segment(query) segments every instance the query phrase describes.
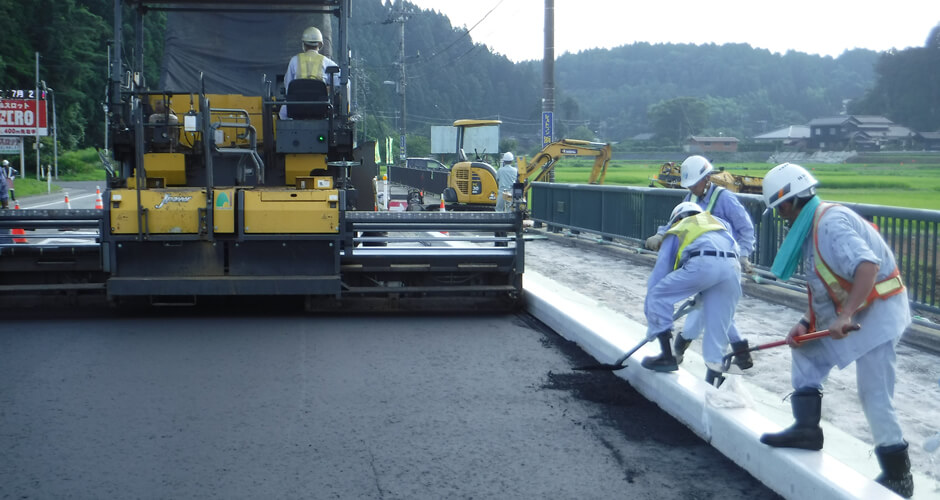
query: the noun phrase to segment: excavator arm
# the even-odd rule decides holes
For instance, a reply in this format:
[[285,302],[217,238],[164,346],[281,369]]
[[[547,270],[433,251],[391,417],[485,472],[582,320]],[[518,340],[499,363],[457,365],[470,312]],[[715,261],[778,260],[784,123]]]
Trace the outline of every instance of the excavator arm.
[[549,174],[554,168],[558,161],[566,157],[579,156],[593,156],[595,160],[589,179],[589,184],[604,184],[607,166],[611,157],[611,144],[569,139],[563,139],[547,145],[528,162],[524,156],[520,160],[518,181],[525,184],[524,195],[527,195],[531,182],[537,182],[546,180]]

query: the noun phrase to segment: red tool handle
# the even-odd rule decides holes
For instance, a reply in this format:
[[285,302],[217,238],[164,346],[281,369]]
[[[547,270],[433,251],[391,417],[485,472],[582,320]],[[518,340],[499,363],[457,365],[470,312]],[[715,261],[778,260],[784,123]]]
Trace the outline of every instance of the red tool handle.
[[[799,343],[812,340],[832,335],[831,334],[830,330],[823,330],[793,337],[793,340]],[[787,339],[761,345],[752,350],[761,350],[781,346],[787,344]],[[861,328],[860,324],[849,325],[848,331],[854,331]]]
[[[794,340],[798,343],[825,337],[830,335],[829,329],[821,331],[795,336]],[[787,344],[787,339],[781,340],[761,345],[757,348],[761,350],[781,346]]]

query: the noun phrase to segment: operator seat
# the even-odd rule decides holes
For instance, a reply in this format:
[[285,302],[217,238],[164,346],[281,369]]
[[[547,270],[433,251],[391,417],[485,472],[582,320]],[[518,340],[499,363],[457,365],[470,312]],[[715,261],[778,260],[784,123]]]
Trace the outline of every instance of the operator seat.
[[316,79],[296,79],[291,81],[287,91],[286,98],[288,102],[305,101],[301,103],[287,105],[287,116],[292,119],[326,119],[332,114],[332,105],[330,101],[326,83]]

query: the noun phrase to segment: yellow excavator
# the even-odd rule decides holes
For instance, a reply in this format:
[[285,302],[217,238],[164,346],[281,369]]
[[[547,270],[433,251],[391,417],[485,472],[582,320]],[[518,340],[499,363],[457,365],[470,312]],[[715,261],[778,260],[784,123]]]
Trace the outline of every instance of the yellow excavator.
[[[457,138],[457,147],[458,161],[450,170],[447,187],[443,193],[445,205],[449,209],[466,210],[491,210],[495,207],[498,195],[506,196],[507,201],[511,200],[511,193],[499,193],[496,169],[481,159],[468,160],[463,150],[464,142],[464,134],[467,128],[498,125],[499,120],[456,120],[453,125],[458,129]],[[517,160],[518,177],[517,182],[523,184],[521,198],[524,204],[531,183],[546,180],[558,161],[567,157],[580,156],[595,157],[594,164],[588,180],[589,184],[603,184],[611,154],[611,144],[569,139],[561,139],[546,146],[528,161],[524,155]]]
[[[762,194],[762,177],[757,177],[730,173],[722,168],[717,169],[719,170],[710,175],[711,182],[728,190],[737,193]],[[657,177],[650,179],[650,188],[657,184],[666,188],[671,188],[682,189],[680,184],[681,178],[681,164],[677,162],[666,162],[661,166]]]

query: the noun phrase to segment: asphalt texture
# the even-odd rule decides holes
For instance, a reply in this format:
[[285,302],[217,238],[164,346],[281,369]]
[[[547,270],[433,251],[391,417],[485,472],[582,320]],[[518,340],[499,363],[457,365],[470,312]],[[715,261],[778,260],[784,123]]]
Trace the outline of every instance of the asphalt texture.
[[593,361],[580,350],[528,315],[304,315],[288,304],[257,304],[220,307],[123,310],[5,310],[0,345],[0,498],[621,498],[758,499],[778,497],[613,374],[572,370]]

